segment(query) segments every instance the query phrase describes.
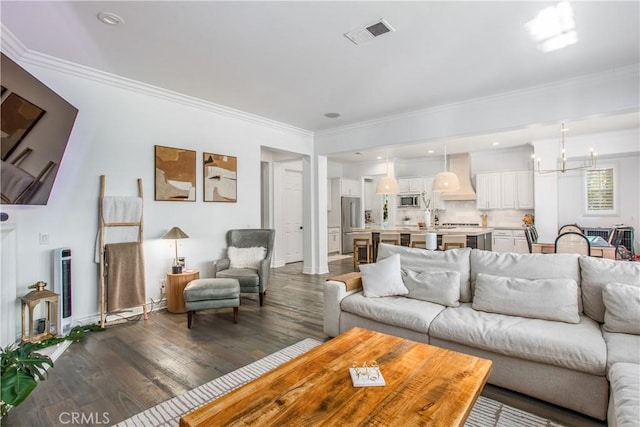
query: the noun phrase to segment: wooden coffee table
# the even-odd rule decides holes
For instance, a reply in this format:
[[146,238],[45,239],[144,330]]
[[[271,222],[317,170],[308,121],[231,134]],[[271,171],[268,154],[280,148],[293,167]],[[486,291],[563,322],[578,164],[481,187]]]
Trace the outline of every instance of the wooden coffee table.
[[[457,426],[463,425],[490,373],[492,361],[360,328],[354,328],[182,417],[180,427],[218,425],[294,426],[412,425]],[[370,362],[376,360],[387,385],[379,387],[353,387],[348,370],[355,362]]]

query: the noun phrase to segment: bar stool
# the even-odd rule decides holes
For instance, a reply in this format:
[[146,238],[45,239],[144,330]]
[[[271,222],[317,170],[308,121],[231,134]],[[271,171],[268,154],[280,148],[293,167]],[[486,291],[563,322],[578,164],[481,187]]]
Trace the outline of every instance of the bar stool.
[[[352,232],[353,244],[353,260],[354,270],[358,271],[357,266],[362,263],[372,263],[372,251],[373,241],[371,232]],[[361,255],[363,251],[365,255],[363,258]]]
[[394,245],[398,245],[399,247],[401,240],[400,233],[398,232],[380,232],[379,238],[379,242]]
[[457,248],[466,248],[466,235],[442,235],[442,249],[445,250]]
[[422,248],[426,249],[426,234],[422,233],[411,233],[410,236],[410,247],[415,248]]

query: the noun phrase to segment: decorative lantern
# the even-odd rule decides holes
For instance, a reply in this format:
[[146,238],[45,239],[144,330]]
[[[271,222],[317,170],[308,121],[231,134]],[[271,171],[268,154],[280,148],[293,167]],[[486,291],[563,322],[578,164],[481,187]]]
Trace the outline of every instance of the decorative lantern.
[[[51,319],[55,319],[58,309],[59,294],[44,289],[48,284],[44,282],[40,281],[28,287],[30,289],[36,289],[21,297],[22,305],[22,342],[39,342],[43,340],[57,335],[58,324],[55,320],[52,325]],[[44,328],[42,332],[36,330],[34,318],[34,310],[41,302],[46,304],[44,323]]]

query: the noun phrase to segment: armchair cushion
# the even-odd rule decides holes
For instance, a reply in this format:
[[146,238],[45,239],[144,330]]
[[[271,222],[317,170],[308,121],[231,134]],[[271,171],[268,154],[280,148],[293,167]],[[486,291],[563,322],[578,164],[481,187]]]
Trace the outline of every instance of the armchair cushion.
[[227,250],[227,254],[230,261],[230,268],[233,269],[252,268],[256,269],[260,266],[260,262],[265,258],[266,252],[266,247],[238,247],[230,246]]

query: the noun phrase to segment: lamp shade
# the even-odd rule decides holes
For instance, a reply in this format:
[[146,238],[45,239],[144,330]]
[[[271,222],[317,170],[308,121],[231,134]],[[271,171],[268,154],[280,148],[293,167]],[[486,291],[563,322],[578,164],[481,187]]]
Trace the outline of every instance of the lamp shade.
[[164,235],[163,235],[162,239],[179,239],[188,238],[189,236],[185,233],[178,227],[173,227]]
[[458,178],[454,173],[450,172],[442,172],[437,174],[434,180],[433,187],[433,192],[448,192],[460,190],[460,186]]
[[399,186],[397,181],[394,176],[389,176],[382,177],[378,182],[376,190],[376,194],[399,194]]

